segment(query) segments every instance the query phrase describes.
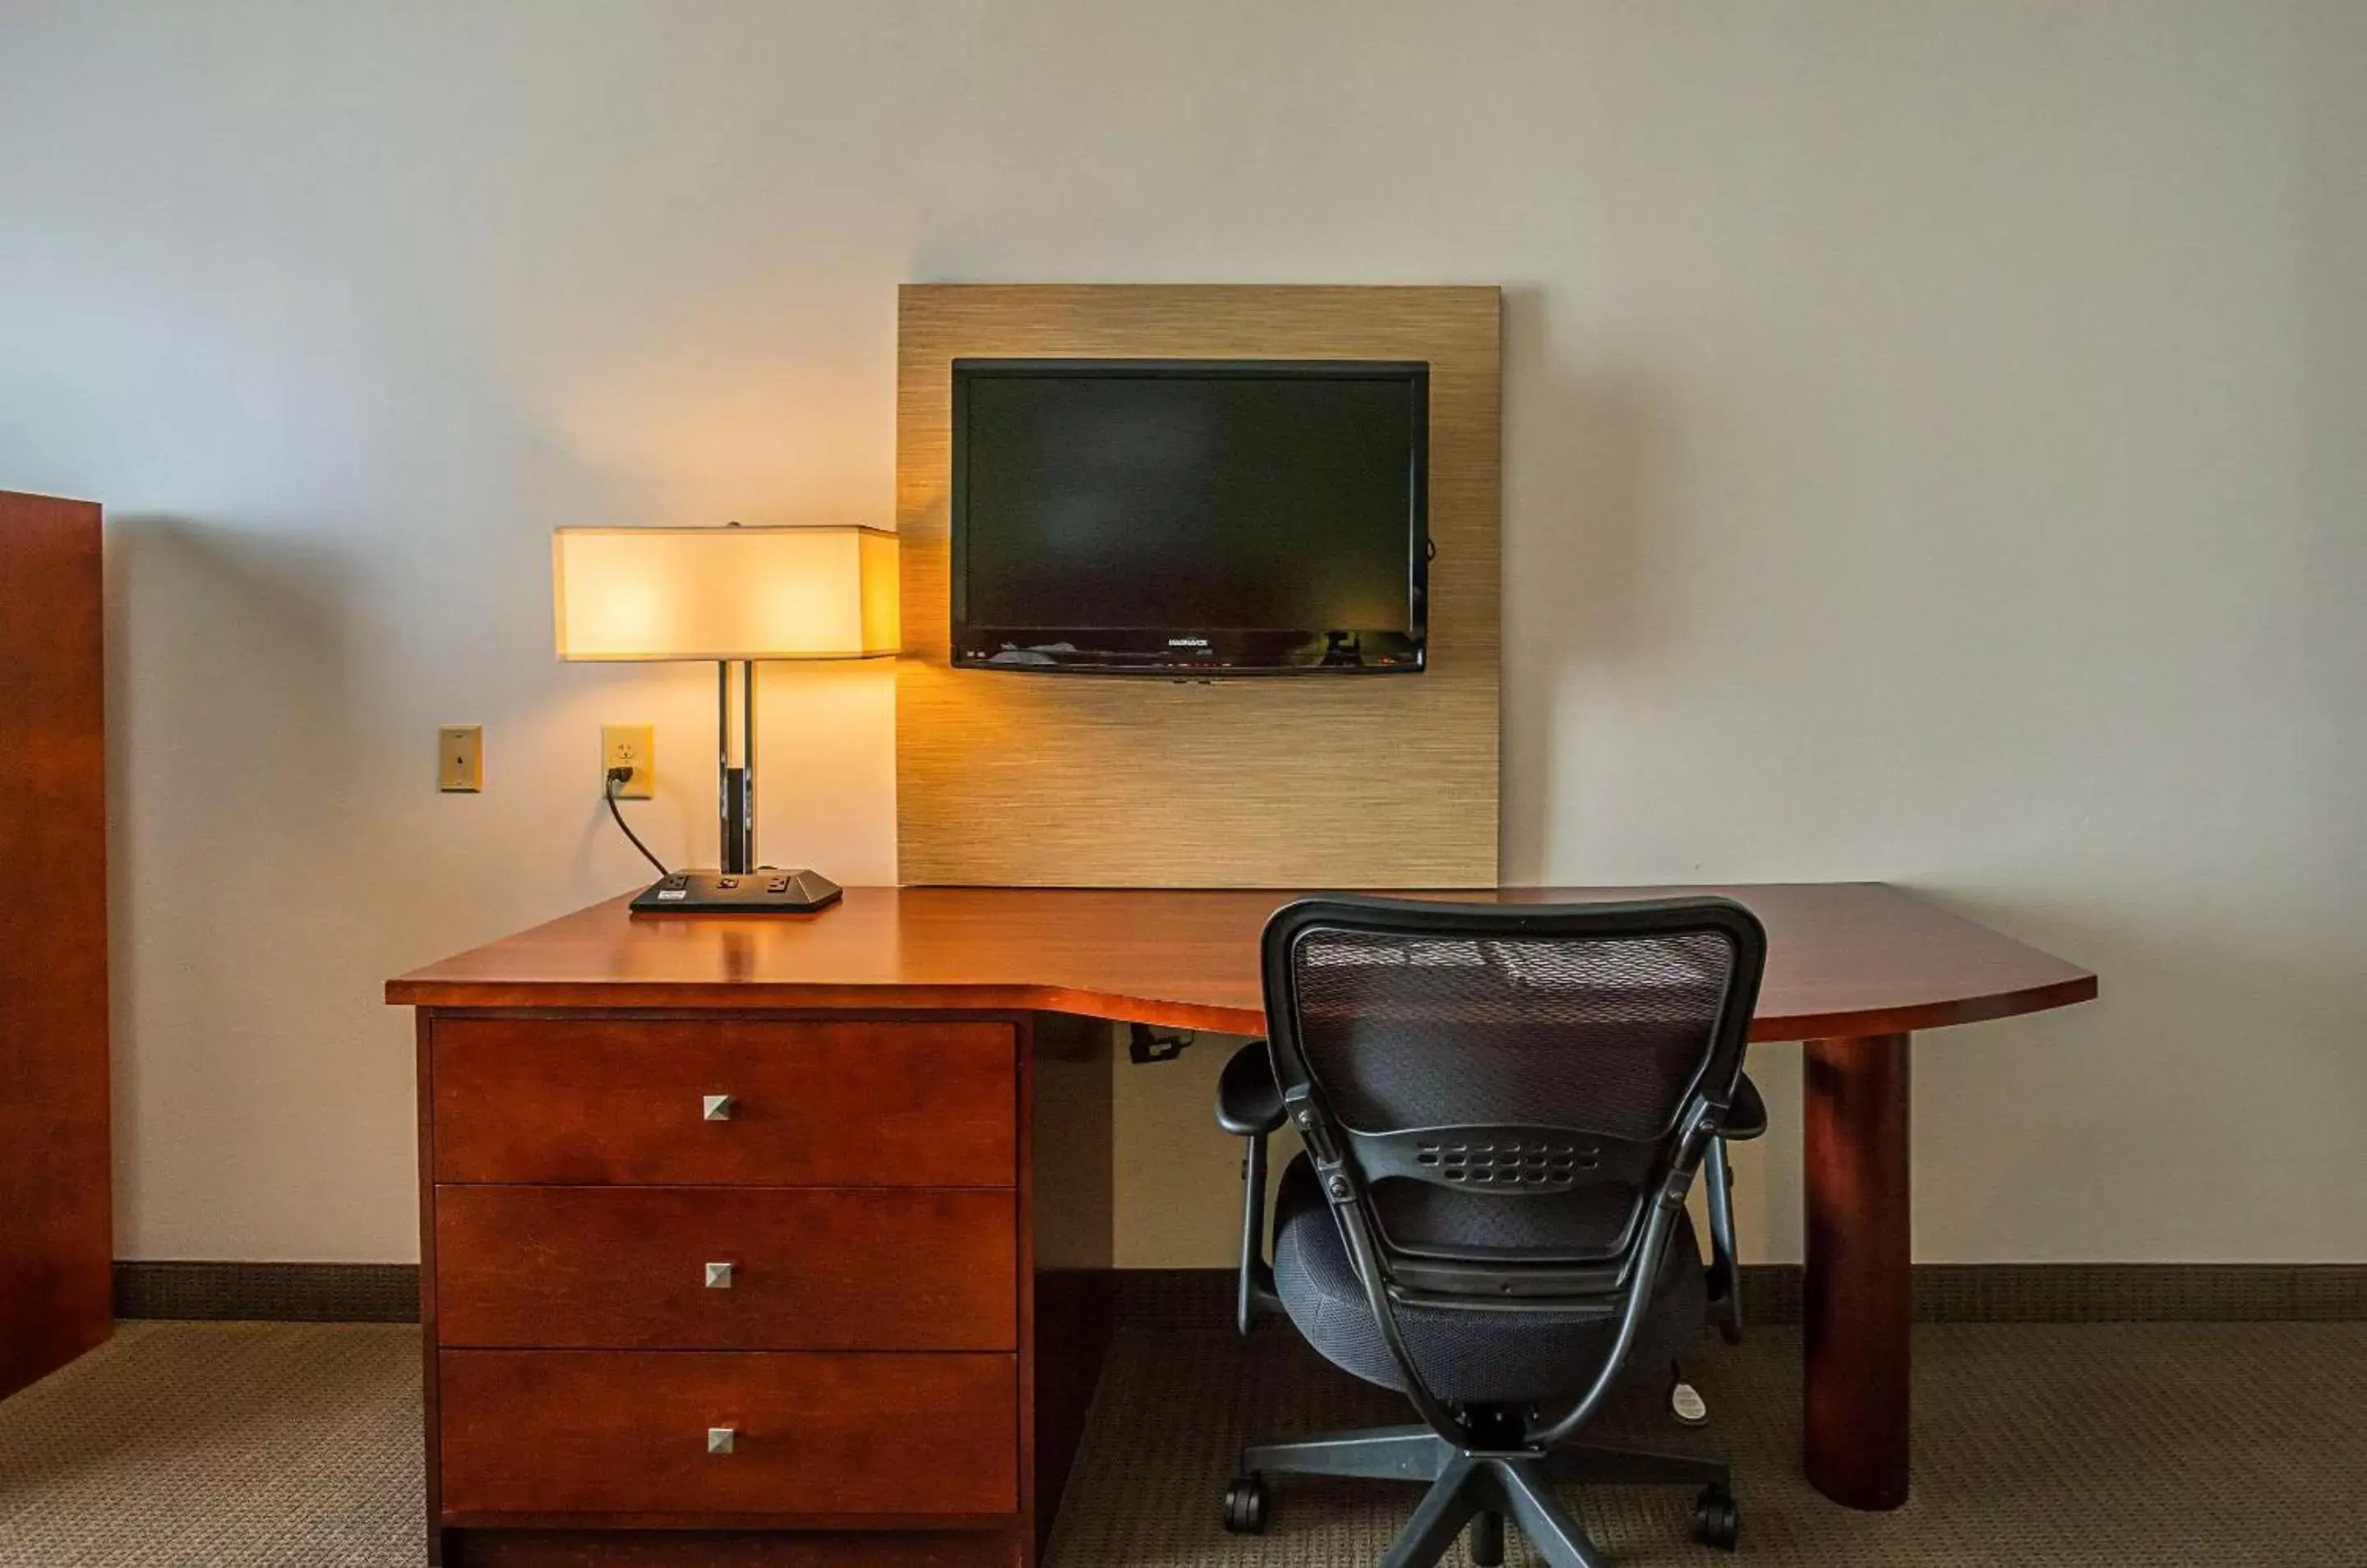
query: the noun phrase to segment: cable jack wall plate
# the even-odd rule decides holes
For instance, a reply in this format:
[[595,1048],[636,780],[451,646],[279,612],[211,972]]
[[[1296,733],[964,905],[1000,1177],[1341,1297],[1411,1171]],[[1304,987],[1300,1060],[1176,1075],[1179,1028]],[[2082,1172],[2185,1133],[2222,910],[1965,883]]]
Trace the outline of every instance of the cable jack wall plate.
[[481,793],[482,784],[482,737],[481,725],[444,726],[438,731],[438,789],[444,793]]

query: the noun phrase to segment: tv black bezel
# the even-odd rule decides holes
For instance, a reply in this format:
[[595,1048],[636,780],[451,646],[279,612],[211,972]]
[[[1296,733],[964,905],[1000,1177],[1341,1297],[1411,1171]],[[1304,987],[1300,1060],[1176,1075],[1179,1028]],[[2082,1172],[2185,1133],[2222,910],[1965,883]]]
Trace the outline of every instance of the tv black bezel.
[[[962,357],[952,360],[950,508],[951,664],[963,669],[1186,679],[1279,675],[1412,674],[1427,667],[1427,579],[1432,548],[1428,527],[1429,362],[1388,360]],[[967,616],[968,389],[979,378],[1027,376],[1209,380],[1227,378],[1372,379],[1405,382],[1414,393],[1407,572],[1408,620],[1404,628],[1012,627],[971,626]]]

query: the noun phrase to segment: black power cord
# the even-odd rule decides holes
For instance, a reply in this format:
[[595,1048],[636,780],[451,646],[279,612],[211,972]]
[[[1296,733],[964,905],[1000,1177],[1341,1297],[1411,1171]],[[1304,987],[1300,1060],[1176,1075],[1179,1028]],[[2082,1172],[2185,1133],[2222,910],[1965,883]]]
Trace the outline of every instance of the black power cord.
[[629,767],[610,767],[606,772],[603,794],[608,809],[617,827],[633,846],[658,872],[662,878],[672,874],[667,867],[648,848],[634,832],[621,814],[617,801],[617,789],[630,780],[634,770]]

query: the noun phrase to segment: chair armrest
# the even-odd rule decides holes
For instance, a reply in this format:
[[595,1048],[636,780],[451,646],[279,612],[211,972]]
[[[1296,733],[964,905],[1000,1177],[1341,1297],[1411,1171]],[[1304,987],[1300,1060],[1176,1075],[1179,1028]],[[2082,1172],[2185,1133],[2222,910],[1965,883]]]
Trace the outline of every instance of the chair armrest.
[[1285,1120],[1279,1089],[1274,1076],[1267,1043],[1256,1039],[1239,1048],[1222,1070],[1217,1095],[1217,1121],[1225,1132],[1243,1137],[1267,1135],[1279,1129]]
[[1747,1141],[1760,1137],[1767,1131],[1768,1114],[1761,1095],[1746,1073],[1739,1077],[1734,1097],[1720,1130],[1720,1136],[1728,1141]]
[[1237,1051],[1221,1071],[1216,1117],[1222,1130],[1248,1140],[1242,1168],[1244,1185],[1241,1252],[1237,1293],[1237,1327],[1246,1336],[1259,1319],[1281,1311],[1271,1263],[1266,1257],[1266,1198],[1269,1137],[1286,1121],[1265,1041],[1253,1039]]

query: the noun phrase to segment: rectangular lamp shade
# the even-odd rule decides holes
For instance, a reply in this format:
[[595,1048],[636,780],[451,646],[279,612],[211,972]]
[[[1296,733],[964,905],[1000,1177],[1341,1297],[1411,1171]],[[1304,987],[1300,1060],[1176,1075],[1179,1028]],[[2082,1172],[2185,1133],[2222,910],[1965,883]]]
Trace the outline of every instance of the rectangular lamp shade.
[[736,527],[561,528],[553,535],[557,652],[565,660],[599,661],[861,659],[900,652],[897,536],[863,526]]

